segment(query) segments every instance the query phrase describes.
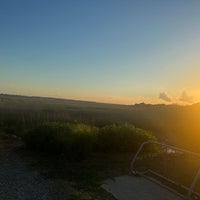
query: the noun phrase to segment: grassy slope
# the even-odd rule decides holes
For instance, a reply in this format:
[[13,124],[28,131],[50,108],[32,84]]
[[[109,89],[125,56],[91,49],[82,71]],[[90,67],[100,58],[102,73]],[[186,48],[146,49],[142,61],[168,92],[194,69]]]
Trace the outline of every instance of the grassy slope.
[[[39,120],[74,121],[83,122],[95,125],[102,125],[112,123],[132,123],[138,127],[150,130],[162,139],[164,138],[175,144],[200,152],[199,138],[200,128],[200,105],[198,104],[190,106],[181,106],[149,105],[141,104],[133,106],[106,104],[92,102],[57,99],[51,98],[29,97],[6,95],[0,95],[0,114],[1,122],[5,119],[31,118],[31,120]],[[63,157],[58,158],[52,157],[48,157],[41,155],[34,155],[36,156],[32,164],[39,169],[44,176],[48,178],[54,177],[59,178],[63,178],[75,182],[75,186],[77,189],[77,194],[74,194],[73,199],[113,199],[108,194],[102,191],[99,187],[103,180],[116,176],[129,173],[129,166],[131,155],[108,155],[94,154],[93,156],[80,162],[70,162]]]
[[177,145],[200,152],[199,138],[200,130],[200,104],[188,106],[180,106],[172,105],[168,106],[164,105],[152,105],[140,104],[132,106],[124,105],[110,104],[81,101],[70,100],[50,98],[17,96],[15,95],[0,95],[0,117],[1,121],[6,118],[14,119],[16,117],[18,120],[20,117],[25,119],[30,118],[34,123],[34,120],[61,121],[74,121],[86,123],[99,126],[115,123],[131,123],[138,127],[152,131],[155,134],[161,139],[167,139],[170,143],[174,143]]

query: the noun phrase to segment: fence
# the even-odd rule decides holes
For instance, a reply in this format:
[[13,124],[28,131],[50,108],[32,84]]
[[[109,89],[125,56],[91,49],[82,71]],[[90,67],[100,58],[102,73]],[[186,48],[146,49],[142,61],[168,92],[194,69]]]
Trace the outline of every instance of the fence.
[[153,181],[168,189],[182,197],[182,198],[191,200],[196,199],[194,200],[200,199],[200,154],[199,154],[179,148],[154,141],[149,141],[143,143],[140,147],[137,152],[134,156],[131,163],[130,168],[133,175],[140,175]]

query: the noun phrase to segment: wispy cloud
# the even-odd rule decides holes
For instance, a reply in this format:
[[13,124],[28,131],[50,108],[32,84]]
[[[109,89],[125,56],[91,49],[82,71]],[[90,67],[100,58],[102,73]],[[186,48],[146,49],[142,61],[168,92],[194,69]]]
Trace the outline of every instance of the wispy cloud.
[[194,100],[193,96],[187,95],[189,94],[185,91],[184,90],[179,98],[180,101],[188,103],[193,103],[194,101]]
[[168,102],[172,102],[172,100],[170,96],[165,92],[161,92],[159,95],[159,99],[161,99]]

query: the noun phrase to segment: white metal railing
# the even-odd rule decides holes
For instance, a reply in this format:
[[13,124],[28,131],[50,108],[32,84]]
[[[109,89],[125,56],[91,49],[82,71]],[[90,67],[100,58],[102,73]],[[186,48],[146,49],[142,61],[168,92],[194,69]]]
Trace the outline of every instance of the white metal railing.
[[[199,193],[194,191],[196,184],[200,177],[200,167],[198,170],[195,174],[194,176],[191,184],[190,187],[188,187],[169,178],[161,174],[160,174],[153,170],[149,169],[148,169],[143,172],[137,171],[135,167],[136,162],[139,156],[146,145],[151,144],[158,145],[163,148],[169,148],[167,149],[174,153],[176,152],[180,152],[185,153],[199,158],[200,160],[200,154],[196,153],[186,150],[176,147],[162,143],[155,141],[149,141],[142,143],[138,150],[134,156],[132,160],[130,165],[130,169],[133,175],[137,175],[137,174],[149,179],[163,186],[185,199],[190,200],[194,198],[191,196],[195,196],[194,199],[200,199],[200,195]],[[166,186],[166,185],[159,181],[156,181],[156,179],[152,179],[150,176],[146,175],[147,173],[148,172],[149,172],[159,177],[172,184],[174,184],[182,188],[187,191],[187,195],[184,195],[170,187]]]

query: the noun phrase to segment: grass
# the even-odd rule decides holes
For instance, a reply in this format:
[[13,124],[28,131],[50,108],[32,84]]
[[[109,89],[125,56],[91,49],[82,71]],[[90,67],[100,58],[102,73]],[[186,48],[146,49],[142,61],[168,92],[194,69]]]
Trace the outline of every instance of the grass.
[[120,176],[126,174],[130,174],[129,167],[130,161],[133,155],[125,153],[117,154],[98,153],[94,153],[86,159],[79,161],[70,160],[64,156],[49,156],[46,154],[38,154],[30,151],[25,154],[33,158],[30,164],[33,168],[38,170],[44,178],[51,179],[61,179],[69,181],[76,190],[72,196],[72,200],[84,200],[89,199],[104,200],[114,200],[114,197],[108,193],[100,187],[103,182],[107,179],[112,179],[117,176]]
[[122,155],[114,154],[103,154],[95,153],[87,159],[80,161],[70,161],[63,156],[57,157],[51,157],[43,155],[34,154],[35,162],[32,163],[33,166],[39,168],[43,176],[47,178],[63,178],[73,182],[74,181],[80,186],[85,186],[83,185],[92,186],[96,186],[102,183],[106,179],[115,177],[120,175],[129,173],[129,167],[131,156],[130,154],[120,154]]

